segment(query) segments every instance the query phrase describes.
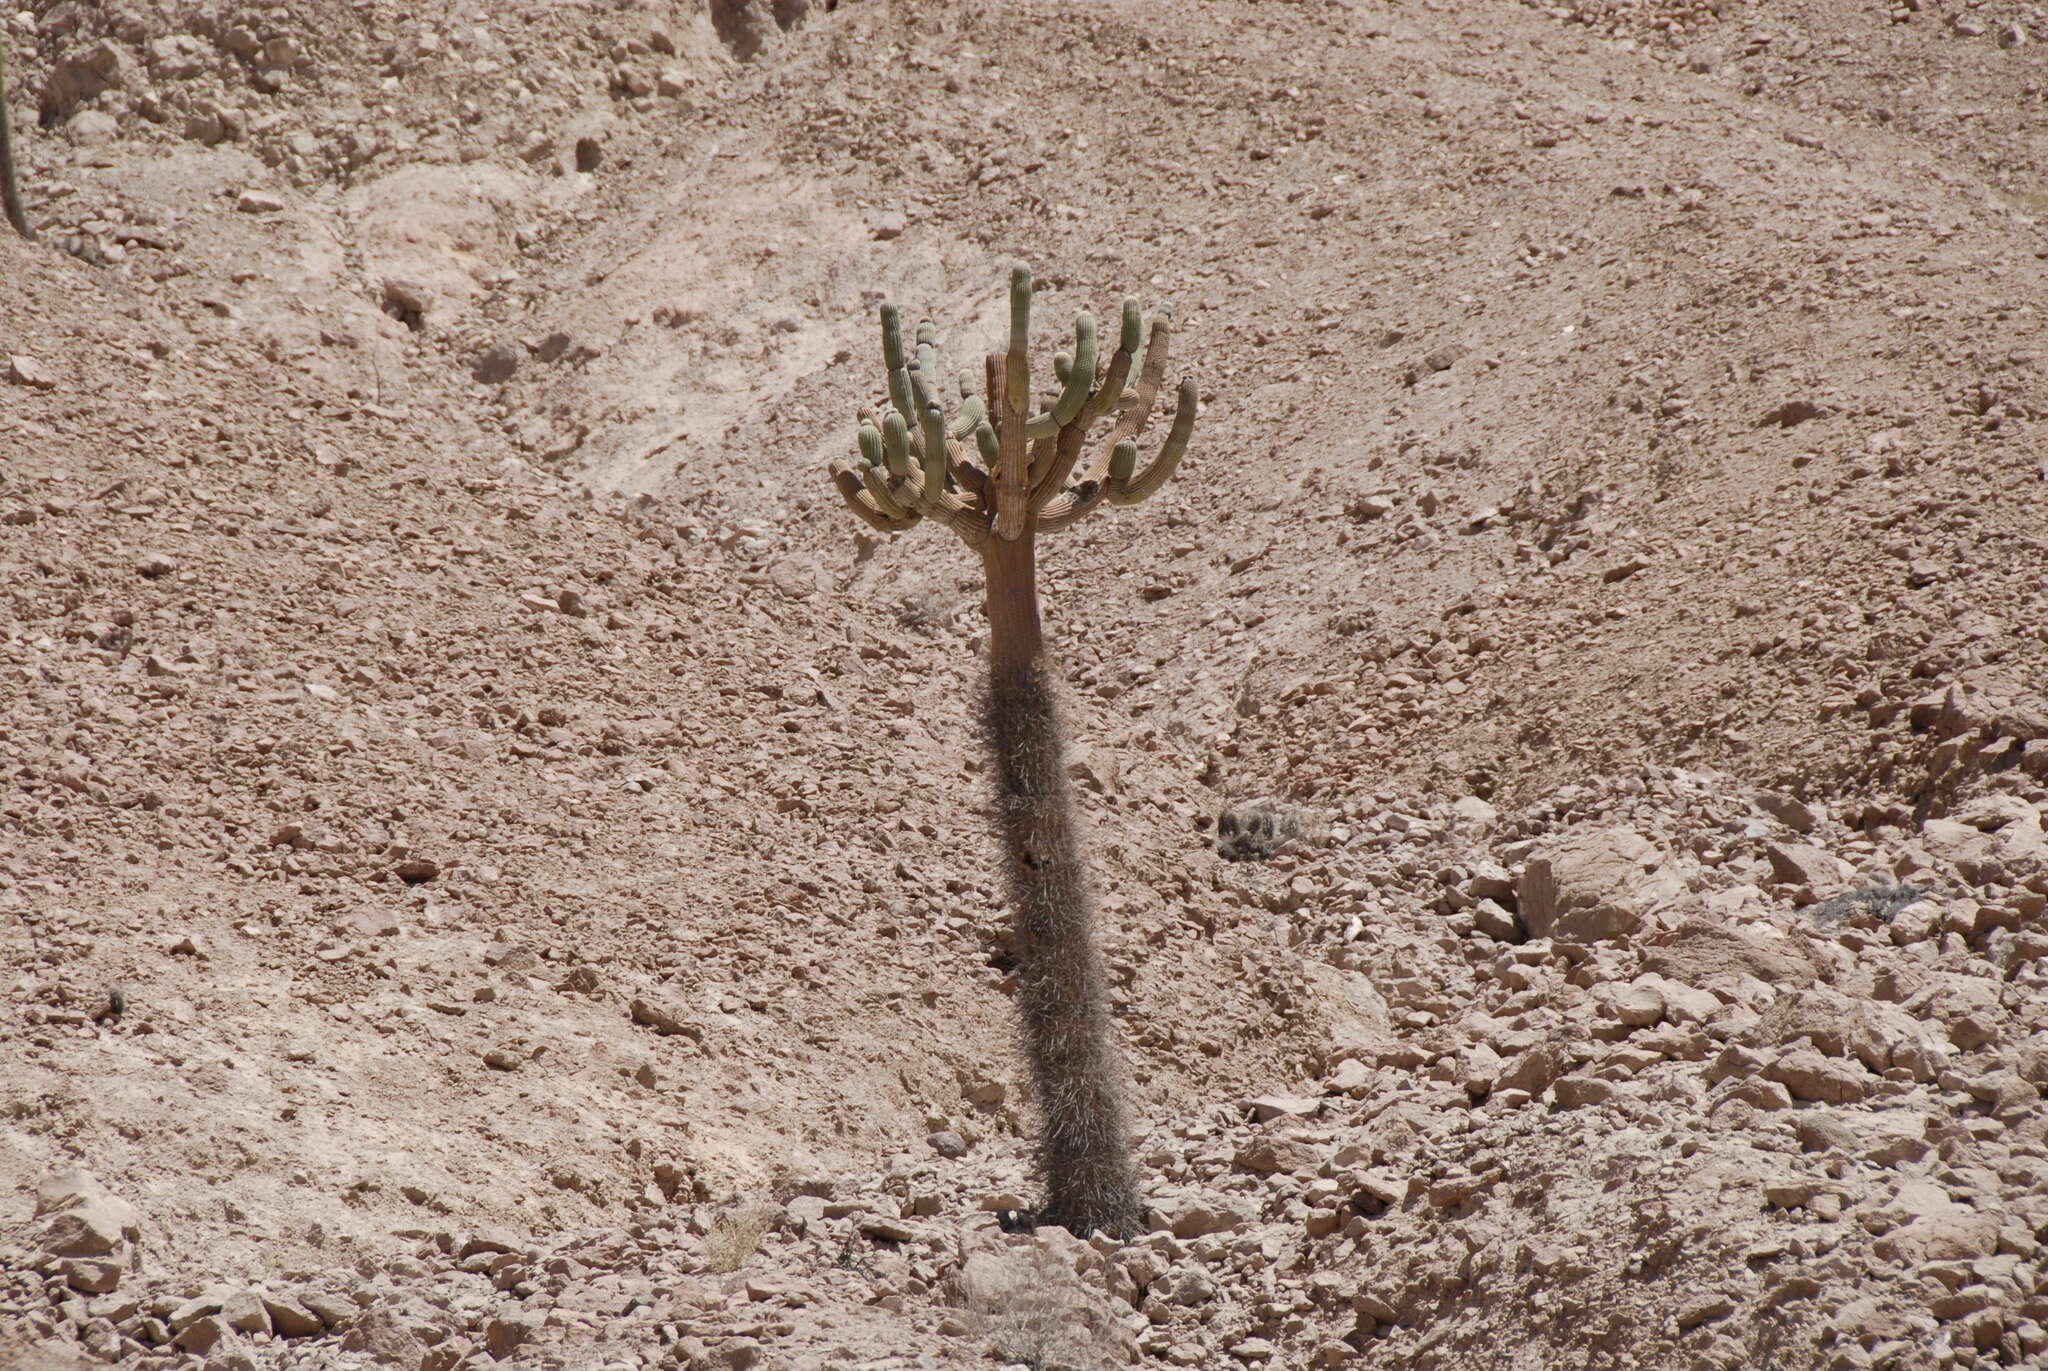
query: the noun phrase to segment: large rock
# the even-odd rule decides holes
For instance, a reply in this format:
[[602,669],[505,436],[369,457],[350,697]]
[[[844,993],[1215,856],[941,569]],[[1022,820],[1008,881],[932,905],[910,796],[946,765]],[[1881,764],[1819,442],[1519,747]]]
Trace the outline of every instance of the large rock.
[[1818,977],[1814,964],[1786,939],[1746,935],[1715,923],[1689,922],[1669,932],[1653,936],[1645,949],[1642,969],[1688,985],[1709,988],[1732,987],[1744,975],[1775,985],[1812,985]]
[[140,1238],[140,1214],[132,1204],[120,1199],[82,1168],[50,1175],[39,1188],[36,1216],[46,1221],[39,1244],[45,1252],[58,1257],[106,1257],[121,1251],[124,1242]]
[[1897,1004],[1851,997],[1825,986],[1816,985],[1782,994],[1765,1012],[1759,1022],[1744,1035],[1746,1041],[1758,1044],[1784,1045],[1805,1037],[1822,1053],[1832,1058],[1853,1058],[1878,1074],[1895,1065],[1905,1065],[1912,1053],[1899,1053],[1901,1045],[1919,1043],[1923,1052],[1942,1050],[1929,1030]]
[[1840,893],[1847,888],[1847,877],[1842,862],[1824,850],[1811,844],[1772,843],[1767,845],[1766,854],[1772,868],[1774,884],[1788,888],[1796,904],[1811,904]]
[[2001,1219],[1997,1212],[1980,1209],[1956,1201],[1936,1182],[1926,1179],[1909,1179],[1902,1181],[1892,1202],[1879,1212],[1883,1218],[1899,1225],[1875,1243],[1876,1254],[1888,1260],[1915,1263],[1923,1261],[1965,1261],[1990,1255],[1996,1250]]
[[1520,913],[1531,937],[1587,942],[1622,937],[1639,930],[1651,910],[1685,893],[1684,881],[1667,866],[1660,850],[1631,830],[1609,829],[1573,834],[1529,860],[1517,885]]

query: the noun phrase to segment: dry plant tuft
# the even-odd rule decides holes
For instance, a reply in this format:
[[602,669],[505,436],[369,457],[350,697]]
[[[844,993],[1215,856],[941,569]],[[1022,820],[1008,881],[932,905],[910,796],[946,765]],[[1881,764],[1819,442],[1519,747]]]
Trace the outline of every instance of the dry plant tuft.
[[715,1214],[709,1225],[706,1237],[707,1270],[717,1274],[726,1274],[738,1270],[758,1249],[763,1236],[771,1225],[775,1212],[771,1206],[757,1204],[736,1204]]

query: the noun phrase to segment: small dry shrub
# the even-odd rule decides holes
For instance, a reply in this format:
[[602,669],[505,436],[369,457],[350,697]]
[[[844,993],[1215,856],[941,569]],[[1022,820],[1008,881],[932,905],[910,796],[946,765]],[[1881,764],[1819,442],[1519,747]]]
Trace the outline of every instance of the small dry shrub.
[[1317,813],[1270,800],[1254,800],[1227,808],[1218,816],[1216,846],[1220,856],[1229,861],[1265,861],[1294,846],[1315,846],[1327,841],[1328,819]]
[[709,1271],[720,1275],[736,1271],[758,1250],[761,1240],[773,1221],[775,1210],[770,1206],[758,1204],[735,1204],[716,1213],[709,1223],[706,1238],[706,1264]]

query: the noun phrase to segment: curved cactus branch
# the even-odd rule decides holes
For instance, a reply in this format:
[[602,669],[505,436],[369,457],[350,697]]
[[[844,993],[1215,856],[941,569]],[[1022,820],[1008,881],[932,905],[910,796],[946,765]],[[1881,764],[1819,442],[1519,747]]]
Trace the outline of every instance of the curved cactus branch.
[[[1116,458],[1112,458],[1112,474],[1108,484],[1108,497],[1112,503],[1120,505],[1137,504],[1148,498],[1169,480],[1177,468],[1191,435],[1198,406],[1197,390],[1192,381],[1184,380],[1178,388],[1173,424],[1159,454],[1143,473],[1135,476],[1127,474],[1121,482],[1115,476]],[[1135,456],[1135,440],[1127,440]],[[1119,444],[1118,454],[1125,449]]]
[[1063,427],[1074,420],[1091,398],[1097,377],[1096,346],[1096,324],[1092,315],[1082,311],[1076,318],[1076,346],[1063,376],[1064,388],[1051,410],[1057,424]]
[[854,474],[852,461],[843,458],[835,460],[831,472],[834,484],[849,508],[866,523],[881,532],[902,532],[913,526],[919,518],[915,513],[893,515],[883,511],[864,487],[862,479]]

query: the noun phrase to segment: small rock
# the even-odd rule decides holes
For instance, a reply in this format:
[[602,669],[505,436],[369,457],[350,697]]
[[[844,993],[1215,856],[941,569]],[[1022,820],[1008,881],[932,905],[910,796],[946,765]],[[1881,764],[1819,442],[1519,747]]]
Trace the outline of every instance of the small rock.
[[1243,1226],[1245,1221],[1242,1215],[1221,1206],[1190,1204],[1178,1211],[1172,1218],[1169,1230],[1175,1238],[1186,1240],[1218,1233],[1235,1231]]
[[1477,899],[1469,909],[1476,932],[1502,943],[1514,944],[1522,941],[1521,929],[1515,918],[1493,898],[1482,897]]
[[522,1313],[502,1313],[487,1320],[484,1326],[484,1348],[495,1360],[504,1361],[518,1348],[531,1340],[540,1325],[536,1317]]
[[31,356],[17,354],[9,356],[9,378],[12,383],[38,389],[53,389],[56,384],[55,378],[43,364]]
[[1812,832],[1818,821],[1814,811],[1804,803],[1790,796],[1778,792],[1762,791],[1755,796],[1755,801],[1759,808],[1787,827],[1802,834]]
[[1636,982],[1615,989],[1609,1001],[1615,1017],[1625,1025],[1638,1027],[1655,1025],[1665,1016],[1665,999],[1653,983],[1648,983],[1646,978],[1639,978]]
[[522,349],[513,343],[499,342],[483,350],[472,363],[471,372],[472,378],[482,384],[495,385],[510,381],[517,372],[522,359]]
[[903,1222],[884,1216],[871,1216],[861,1219],[859,1229],[863,1235],[884,1241],[907,1242],[915,1235],[915,1230]]
[[464,1260],[480,1254],[515,1254],[524,1250],[524,1245],[516,1234],[506,1228],[485,1228],[477,1231],[463,1242],[457,1252],[458,1259]]
[[[208,1315],[192,1319],[172,1338],[174,1347],[205,1357],[225,1339],[232,1339],[233,1333],[224,1320],[215,1315]],[[172,1322],[176,1328],[175,1315]]]
[[359,1307],[352,1302],[338,1295],[325,1291],[302,1291],[297,1297],[299,1302],[328,1328],[345,1329],[353,1323],[360,1313]]
[[60,1269],[71,1289],[90,1294],[104,1294],[117,1288],[124,1267],[117,1261],[85,1258],[72,1258],[61,1262]]
[[220,1318],[238,1332],[269,1334],[272,1330],[270,1319],[261,1298],[252,1291],[241,1290],[229,1295],[221,1304]]
[[325,1328],[320,1318],[295,1299],[278,1295],[263,1296],[263,1306],[275,1334],[284,1337],[307,1337],[319,1335]]
[[400,278],[385,278],[382,283],[382,296],[385,307],[403,316],[419,319],[430,313],[433,303],[433,294],[424,284]]
[[661,1036],[684,1036],[701,1044],[704,1035],[701,1026],[686,1020],[674,1008],[648,1000],[637,998],[630,1002],[629,1013],[634,1023],[653,1028]]
[[931,1133],[927,1139],[928,1145],[941,1156],[951,1159],[957,1159],[965,1156],[967,1152],[967,1144],[957,1133],[943,1130]]
[[250,189],[242,192],[237,199],[236,207],[240,212],[256,214],[281,212],[285,207],[285,202],[278,196],[269,192]]
[[1281,1135],[1267,1135],[1254,1138],[1237,1150],[1233,1158],[1234,1169],[1256,1175],[1265,1176],[1306,1172],[1314,1168],[1319,1159],[1316,1149],[1301,1140]]
[[1813,845],[1771,843],[1765,847],[1775,883],[1795,888],[1800,903],[1812,903],[1841,892],[1846,886],[1841,864],[1832,855]]
[[876,241],[891,241],[901,237],[907,229],[908,220],[906,215],[899,211],[885,211],[875,215],[870,224],[871,237]]
[[1845,1103],[1860,1100],[1868,1093],[1870,1077],[1860,1064],[1826,1057],[1811,1049],[1798,1049],[1784,1055],[1764,1068],[1764,1078],[1783,1084],[1797,1099],[1835,1103]]
[[65,125],[66,132],[74,145],[82,147],[101,146],[110,142],[118,135],[118,124],[110,114],[101,110],[82,110],[71,118]]
[[1716,1292],[1707,1296],[1689,1301],[1680,1307],[1675,1316],[1679,1329],[1684,1330],[1715,1320],[1726,1317],[1735,1310],[1735,1302],[1725,1293]]
[[1596,1077],[1569,1075],[1560,1077],[1551,1084],[1552,1095],[1559,1107],[1568,1109],[1600,1104],[1612,1100],[1618,1091],[1615,1083]]

